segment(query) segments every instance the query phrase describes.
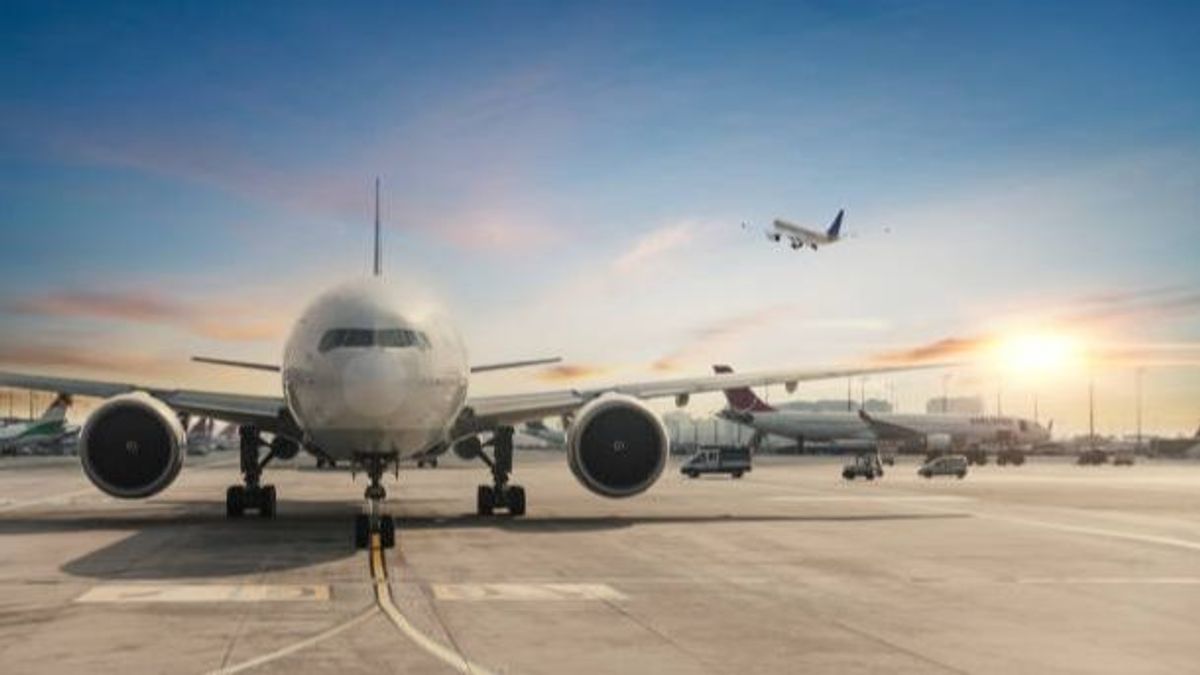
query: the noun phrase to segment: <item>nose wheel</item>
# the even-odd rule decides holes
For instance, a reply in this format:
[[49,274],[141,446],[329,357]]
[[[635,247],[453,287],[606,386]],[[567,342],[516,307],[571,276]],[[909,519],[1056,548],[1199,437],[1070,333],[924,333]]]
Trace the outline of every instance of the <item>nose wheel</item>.
[[386,498],[386,491],[382,483],[382,476],[387,467],[396,458],[377,455],[370,455],[363,459],[370,482],[364,493],[364,497],[367,501],[367,512],[356,515],[354,526],[354,540],[356,548],[369,548],[372,534],[379,533],[382,548],[393,548],[395,544],[395,522],[392,516],[383,512],[383,503]]
[[494,458],[489,458],[485,452],[481,450],[478,456],[492,469],[493,485],[479,485],[477,489],[477,515],[482,516],[491,516],[499,509],[506,510],[510,516],[523,516],[526,511],[526,501],[524,487],[507,482],[512,471],[513,451],[513,438],[514,430],[510,427],[500,427],[495,431],[489,444],[493,446]]

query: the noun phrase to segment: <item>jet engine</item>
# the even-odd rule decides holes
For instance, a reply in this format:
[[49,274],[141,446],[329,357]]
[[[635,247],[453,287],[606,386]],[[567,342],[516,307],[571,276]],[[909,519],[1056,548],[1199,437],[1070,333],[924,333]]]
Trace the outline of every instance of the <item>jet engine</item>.
[[634,496],[648,489],[662,474],[669,452],[669,436],[659,417],[638,399],[622,395],[605,395],[589,403],[578,411],[568,433],[568,460],[572,471],[581,484],[594,493],[604,496],[618,498]]
[[953,444],[953,440],[950,434],[940,433],[936,434],[928,434],[925,438],[926,451],[933,453],[943,453],[951,450]]
[[172,483],[181,469],[186,448],[186,433],[176,413],[159,400],[141,392],[109,399],[91,414],[80,433],[78,447],[83,470],[91,482],[102,491],[114,497],[130,499],[150,497],[162,491]]

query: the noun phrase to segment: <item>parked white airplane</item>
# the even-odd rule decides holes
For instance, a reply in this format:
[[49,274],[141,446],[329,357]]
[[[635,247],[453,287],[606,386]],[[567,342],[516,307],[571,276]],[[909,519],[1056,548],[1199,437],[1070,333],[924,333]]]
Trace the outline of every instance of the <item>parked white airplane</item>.
[[47,446],[61,441],[77,429],[66,424],[66,413],[71,403],[70,397],[60,394],[37,420],[26,422],[15,422],[0,428],[0,454],[17,454],[22,451],[39,446]]
[[[468,397],[469,373],[514,365],[469,366],[461,334],[445,316],[382,280],[377,182],[374,276],[336,287],[313,300],[294,324],[280,365],[211,361],[281,373],[281,395],[263,396],[145,387],[131,384],[0,372],[0,385],[107,398],[87,419],[78,442],[84,473],[102,491],[119,498],[147,498],[171,485],[182,467],[187,442],[180,414],[206,416],[239,424],[242,482],[226,490],[226,515],[237,518],[250,508],[266,517],[275,514],[276,488],[260,482],[270,459],[303,450],[358,466],[371,480],[365,493],[370,509],[355,520],[356,543],[365,547],[373,531],[390,547],[394,537],[394,520],[380,511],[385,494],[381,479],[388,469],[441,447],[452,446],[462,455],[479,456],[491,469],[493,481],[477,488],[477,513],[488,516],[499,507],[516,516],[525,513],[525,490],[511,483],[513,424],[568,413],[573,420],[568,433],[568,465],[581,484],[595,494],[617,498],[634,496],[648,489],[661,475],[669,453],[668,433],[659,417],[642,399],[671,396],[684,406],[690,395],[736,387],[843,377],[905,368],[843,368],[779,370],[754,374],[710,376],[512,395]],[[490,457],[477,436],[490,431]]]
[[[776,242],[787,240],[793,250],[797,250],[807,246],[817,251],[818,246],[833,244],[842,238],[840,232],[845,209],[841,209],[837,214],[828,228],[824,231],[812,230],[781,219],[775,219],[769,229],[763,231],[768,240]],[[748,223],[743,223],[743,227],[749,227]]]
[[[856,413],[819,413],[779,410],[762,401],[749,387],[737,387],[724,390],[729,407],[721,413],[723,417],[745,425],[758,432],[790,438],[799,442],[849,440],[859,441],[871,439],[904,442],[918,445],[930,451],[939,452],[992,443],[1031,446],[1049,441],[1050,430],[1033,421],[1005,416],[936,414],[869,414],[861,410]],[[732,374],[730,366],[716,365],[713,370],[719,374]]]

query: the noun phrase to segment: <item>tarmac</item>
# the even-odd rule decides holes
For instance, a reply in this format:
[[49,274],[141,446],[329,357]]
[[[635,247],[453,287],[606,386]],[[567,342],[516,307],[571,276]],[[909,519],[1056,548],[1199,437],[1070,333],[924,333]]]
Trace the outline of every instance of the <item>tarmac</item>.
[[518,452],[515,480],[527,489],[529,514],[519,519],[474,516],[474,487],[488,476],[483,467],[445,459],[440,469],[406,470],[388,484],[398,529],[396,549],[372,552],[352,547],[352,517],[360,508],[364,479],[339,470],[316,471],[307,459],[266,472],[280,494],[278,518],[226,520],[223,489],[239,477],[232,453],[190,459],[176,484],[155,498],[137,503],[111,499],[89,486],[73,458],[0,459],[0,670],[9,673],[105,673],[704,673],[1171,673],[1200,672],[1200,464],[1144,462],[1132,467],[1076,467],[1064,459],[1036,458],[1022,467],[975,467],[965,480],[917,478],[914,458],[904,458],[881,480],[844,482],[836,459],[763,457],[744,479],[682,477],[673,464],[648,494],[621,501],[593,496],[575,482],[560,452]]

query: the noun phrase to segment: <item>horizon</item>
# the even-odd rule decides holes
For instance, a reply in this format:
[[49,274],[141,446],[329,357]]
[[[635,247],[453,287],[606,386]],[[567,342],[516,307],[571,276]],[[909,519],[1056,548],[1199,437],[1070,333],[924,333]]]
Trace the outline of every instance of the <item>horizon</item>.
[[[276,362],[291,321],[318,289],[370,274],[373,177],[383,177],[383,276],[390,284],[433,291],[458,322],[476,363],[562,355],[563,366],[473,377],[471,394],[708,374],[714,362],[738,369],[972,359],[947,382],[950,396],[974,395],[1010,414],[1056,420],[1055,431],[1086,430],[1088,380],[1095,379],[1098,432],[1133,433],[1137,371],[1143,369],[1145,433],[1191,434],[1200,422],[1200,225],[1199,7],[1187,3],[1036,6],[929,2],[727,8],[705,3],[601,7],[552,3],[398,7],[359,5],[356,14],[301,3],[289,8],[58,7],[15,3],[3,9],[0,124],[0,213],[5,240],[0,286],[0,369],[276,394],[279,378],[188,362],[192,355]],[[818,251],[793,251],[739,227],[779,218],[823,230],[841,207],[850,238]],[[868,379],[866,397],[889,398],[893,382],[901,410],[914,411],[942,393],[942,374],[924,372]],[[801,384],[793,398],[844,398],[846,380]],[[693,399],[690,414],[721,407],[719,394]]]

